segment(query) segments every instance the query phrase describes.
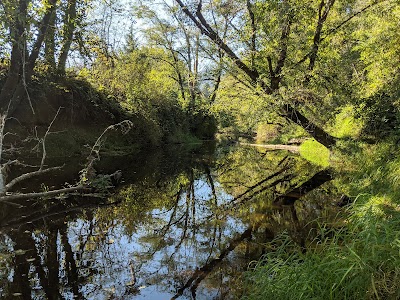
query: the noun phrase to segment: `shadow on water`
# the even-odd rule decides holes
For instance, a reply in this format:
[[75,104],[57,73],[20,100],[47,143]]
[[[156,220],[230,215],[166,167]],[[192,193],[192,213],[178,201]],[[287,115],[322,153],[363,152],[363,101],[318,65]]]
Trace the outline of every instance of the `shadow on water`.
[[[273,203],[277,199],[286,199],[284,195],[291,191],[301,192],[299,187],[318,171],[297,157],[285,152],[267,152],[253,148],[212,146],[190,151],[178,147],[151,151],[138,155],[104,159],[98,167],[98,172],[109,173],[121,168],[125,180],[108,199],[75,196],[67,199],[45,199],[22,202],[18,206],[1,203],[0,240],[0,296],[6,299],[232,299],[240,297],[242,284],[241,274],[252,260],[257,259],[267,251],[265,244],[285,229],[300,245],[304,244],[314,220],[332,215],[331,206],[332,196],[317,189],[309,189],[305,199],[299,204],[289,206]],[[64,173],[56,173],[50,178],[30,182],[18,189],[36,190],[44,180],[47,186],[58,186],[76,179],[81,162],[70,162]]]

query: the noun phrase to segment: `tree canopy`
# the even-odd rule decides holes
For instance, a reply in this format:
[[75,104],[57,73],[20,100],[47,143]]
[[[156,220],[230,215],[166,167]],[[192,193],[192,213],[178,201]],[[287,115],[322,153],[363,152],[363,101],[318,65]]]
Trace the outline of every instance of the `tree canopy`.
[[221,127],[233,127],[246,131],[256,131],[262,123],[275,124],[283,128],[296,125],[328,148],[335,144],[338,136],[332,128],[332,122],[342,111],[351,109],[354,116],[363,120],[366,134],[377,136],[398,126],[398,34],[399,4],[393,0],[367,1],[338,1],[332,0],[298,1],[293,0],[277,1],[243,0],[234,2],[217,0],[201,1],[166,0],[156,3],[144,0],[125,2],[120,1],[80,0],[4,0],[0,7],[0,40],[3,71],[3,82],[0,97],[2,110],[12,112],[22,99],[27,100],[35,113],[29,94],[30,81],[37,72],[62,76],[69,70],[86,77],[100,89],[106,89],[124,103],[138,108],[146,97],[154,105],[162,106],[174,102],[191,113],[205,109],[218,118]]

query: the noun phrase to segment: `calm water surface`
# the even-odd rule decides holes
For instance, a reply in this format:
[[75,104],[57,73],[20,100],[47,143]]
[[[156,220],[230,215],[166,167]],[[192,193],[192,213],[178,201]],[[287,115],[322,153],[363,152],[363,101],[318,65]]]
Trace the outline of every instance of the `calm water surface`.
[[[26,201],[17,206],[1,202],[0,241],[0,297],[6,299],[237,299],[243,292],[243,274],[251,261],[259,259],[267,250],[264,245],[282,231],[287,231],[299,244],[303,243],[312,225],[310,221],[331,215],[330,198],[319,190],[314,191],[294,207],[279,207],[272,205],[273,198],[305,181],[316,172],[315,168],[297,157],[285,152],[267,152],[247,147],[217,147],[213,145],[204,145],[194,150],[179,148],[147,151],[139,155],[104,158],[97,168],[99,173],[111,173],[117,169],[123,171],[123,181],[105,200],[88,196]],[[57,187],[76,181],[83,162],[70,160],[64,170],[49,177],[30,181],[19,186],[19,190],[41,190],[51,187]]]

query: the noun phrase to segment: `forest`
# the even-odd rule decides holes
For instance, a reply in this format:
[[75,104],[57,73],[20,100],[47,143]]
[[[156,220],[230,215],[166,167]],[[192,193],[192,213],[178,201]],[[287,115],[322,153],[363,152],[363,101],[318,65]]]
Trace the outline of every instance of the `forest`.
[[400,299],[400,154],[400,2],[396,0],[158,0],[0,0],[0,207],[0,297],[7,299],[147,299],[223,299]]

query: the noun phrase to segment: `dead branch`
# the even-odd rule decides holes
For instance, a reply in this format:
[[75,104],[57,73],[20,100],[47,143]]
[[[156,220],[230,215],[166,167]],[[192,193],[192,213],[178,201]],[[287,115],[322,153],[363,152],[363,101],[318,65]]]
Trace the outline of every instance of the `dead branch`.
[[[53,171],[61,169],[64,166],[57,166],[55,167],[48,168],[44,169],[39,169],[39,170],[27,173],[25,173],[17,177],[12,180],[6,185],[5,184],[4,190],[0,195],[4,195],[6,191],[10,190],[14,185],[20,182],[30,178],[34,177]],[[1,200],[1,196],[0,198]]]
[[21,162],[17,159],[13,160],[10,160],[3,164],[2,165],[2,169],[6,169],[13,165],[18,165],[24,167],[36,168],[39,167],[39,166],[27,164]]
[[119,129],[121,130],[123,134],[125,134],[132,128],[133,124],[130,120],[125,120],[115,124],[111,125],[106,128],[98,138],[95,143],[91,149],[90,154],[90,156],[95,155],[99,160],[99,152],[103,142],[104,142],[106,133],[111,130],[115,130]]
[[[58,115],[62,107],[59,107],[53,119],[50,123],[47,129],[45,134],[41,140],[42,146],[42,152],[43,150],[41,162],[39,169],[36,171],[25,173],[15,178],[8,183],[4,187],[0,193],[0,198],[5,195],[7,191],[8,191],[16,184],[27,179],[47,173],[51,171],[57,170],[62,168],[63,166],[52,167],[44,169],[44,164],[47,154],[45,144],[47,136],[50,134],[50,130]],[[1,127],[0,134],[2,134],[0,139],[1,141],[0,145],[2,148],[2,141],[4,138],[3,131],[5,120],[6,120],[4,116],[1,123]],[[1,170],[8,165],[19,162],[15,160],[2,165],[1,166]],[[18,196],[20,195],[15,195]]]
[[[90,151],[90,153],[87,159],[88,161],[85,168],[80,171],[80,180],[84,183],[93,178],[96,174],[94,167],[95,162],[100,160],[100,149],[106,138],[106,133],[111,130],[121,130],[122,133],[125,134],[132,128],[133,124],[130,120],[125,120],[115,124],[111,125],[106,128],[97,139]],[[113,176],[115,174],[109,176]]]
[[45,134],[42,140],[42,152],[43,150],[41,164],[39,170],[42,170],[44,165],[44,163],[46,156],[46,149],[45,145],[46,139],[50,132],[50,130],[60,111],[62,107],[59,107],[53,119],[49,125]]
[[84,191],[88,192],[92,191],[92,189],[87,187],[87,186],[82,185],[78,185],[78,186],[54,190],[43,192],[37,192],[21,194],[17,194],[6,196],[1,196],[0,198],[0,202],[5,202],[20,200],[25,200],[34,198],[49,197],[57,195],[69,193],[79,191]]
[[[126,133],[132,128],[133,124],[130,120],[125,120],[117,124],[108,126],[98,138],[95,143],[88,158],[88,163],[81,173],[81,182],[74,186],[65,188],[42,192],[35,192],[23,194],[15,194],[7,195],[6,192],[13,188],[18,183],[28,179],[61,169],[63,166],[44,168],[44,164],[46,157],[46,149],[45,145],[47,136],[51,133],[50,130],[58,115],[61,109],[60,107],[47,129],[45,134],[41,140],[43,153],[40,166],[38,170],[26,173],[23,174],[15,178],[5,185],[3,189],[0,193],[0,202],[7,202],[11,201],[45,197],[51,197],[57,195],[71,193],[81,191],[88,193],[92,193],[94,188],[90,187],[91,181],[86,182],[88,177],[87,176],[89,171],[93,170],[93,164],[100,159],[99,152],[106,133],[110,130],[120,129],[124,135]],[[121,173],[119,170],[109,175],[101,175],[105,178],[108,177],[109,179],[114,178],[117,182],[121,177]],[[3,168],[12,164],[21,164],[17,159],[0,166]],[[84,181],[82,178],[87,178]]]

